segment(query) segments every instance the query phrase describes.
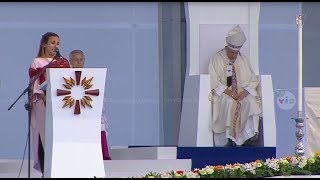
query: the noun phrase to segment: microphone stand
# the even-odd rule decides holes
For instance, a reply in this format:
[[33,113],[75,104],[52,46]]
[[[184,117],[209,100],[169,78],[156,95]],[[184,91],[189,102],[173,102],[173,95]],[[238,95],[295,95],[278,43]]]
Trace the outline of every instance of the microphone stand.
[[34,78],[30,81],[28,85],[16,100],[12,103],[8,109],[8,112],[13,107],[20,98],[28,92],[28,100],[26,104],[25,105],[25,109],[28,110],[28,178],[30,178],[30,172],[31,168],[30,164],[31,146],[31,139],[30,135],[31,129],[31,98],[32,92],[31,88],[34,83],[41,75],[45,73],[48,66],[52,64],[52,63],[57,57],[56,55],[47,65],[43,67],[43,68],[38,75],[34,76]]

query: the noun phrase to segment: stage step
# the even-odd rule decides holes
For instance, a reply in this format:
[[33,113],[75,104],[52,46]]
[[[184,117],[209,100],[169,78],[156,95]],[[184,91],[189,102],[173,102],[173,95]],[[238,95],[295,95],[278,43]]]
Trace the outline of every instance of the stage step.
[[173,170],[185,170],[190,171],[191,169],[191,159],[160,159],[156,160],[118,160],[104,161],[105,169],[106,173],[106,177],[111,178],[137,177],[140,177],[150,172],[169,172]]
[[138,160],[149,159],[176,159],[177,157],[177,147],[130,147],[125,146],[121,147],[111,147],[109,151],[112,160],[135,160],[140,159]]
[[[0,178],[27,178],[28,176],[28,161],[26,158],[23,162],[22,168],[19,176],[19,173],[22,162],[22,158],[21,160],[13,159],[1,159],[0,162]],[[41,173],[37,171],[32,167],[33,165],[33,160],[31,160],[30,175],[31,178],[41,178]]]
[[[238,163],[245,163],[254,161],[260,159],[264,161],[268,158],[276,157],[276,147],[110,147],[110,155],[112,159],[104,161],[106,177],[133,177],[145,175],[147,173],[152,171],[157,172],[167,172],[173,170],[192,170],[196,168],[200,169],[210,165],[222,165]],[[0,177],[18,177],[19,170],[21,164],[21,160],[0,160]],[[20,177],[27,177],[27,160],[25,160],[23,168]],[[31,168],[31,177],[41,177],[40,173]]]
[[[105,160],[104,163],[106,177],[111,178],[121,178],[140,177],[152,171],[155,172],[168,172],[172,170],[191,170],[191,159],[161,159],[159,160]],[[0,161],[0,178],[28,178],[28,164],[26,159],[24,162],[23,167],[19,177],[19,172],[22,160],[10,160],[4,159]],[[31,167],[30,178],[41,178],[41,173],[35,170]],[[32,166],[33,162],[31,162],[31,166]]]
[[222,165],[238,163],[245,163],[254,161],[258,159],[265,160],[272,157],[276,157],[276,147],[164,147],[142,146],[124,146],[122,147],[111,147],[110,151],[110,155],[113,160],[130,160],[141,159],[139,160],[148,159],[192,159],[192,169],[199,168],[203,168],[209,165]]

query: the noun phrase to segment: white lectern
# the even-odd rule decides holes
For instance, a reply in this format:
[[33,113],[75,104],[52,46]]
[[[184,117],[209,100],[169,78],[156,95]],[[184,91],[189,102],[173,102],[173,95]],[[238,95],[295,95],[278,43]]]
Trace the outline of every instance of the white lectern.
[[47,68],[46,107],[45,138],[45,156],[44,177],[60,178],[65,177],[79,177],[83,178],[104,177],[105,175],[104,165],[101,147],[101,118],[105,85],[107,68]]

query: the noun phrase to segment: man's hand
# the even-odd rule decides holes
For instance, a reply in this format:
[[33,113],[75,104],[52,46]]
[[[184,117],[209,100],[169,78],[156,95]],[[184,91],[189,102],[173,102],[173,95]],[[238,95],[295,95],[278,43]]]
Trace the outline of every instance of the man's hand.
[[249,95],[249,92],[245,90],[241,92],[240,92],[237,99],[235,100],[239,101],[242,101],[245,97]]
[[229,89],[227,89],[223,92],[235,100],[237,100],[238,96],[238,94],[236,93],[237,92]]

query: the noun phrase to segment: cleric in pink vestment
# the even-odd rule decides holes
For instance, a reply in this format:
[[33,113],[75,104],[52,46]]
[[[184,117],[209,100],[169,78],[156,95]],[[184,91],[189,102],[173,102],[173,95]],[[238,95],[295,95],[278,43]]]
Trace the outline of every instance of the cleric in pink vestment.
[[[103,106],[101,120],[101,146],[103,158],[103,160],[111,160],[111,156],[109,154],[107,139],[107,134],[109,126],[108,120],[106,114],[106,98],[104,98],[103,102]],[[72,68],[84,68],[85,60],[85,55],[83,51],[79,50],[74,50],[70,52],[69,57],[70,64]]]

